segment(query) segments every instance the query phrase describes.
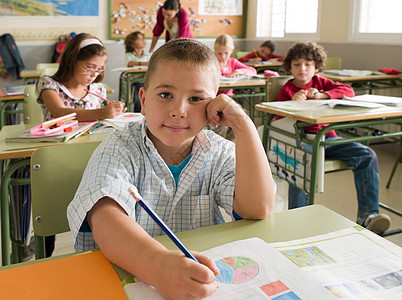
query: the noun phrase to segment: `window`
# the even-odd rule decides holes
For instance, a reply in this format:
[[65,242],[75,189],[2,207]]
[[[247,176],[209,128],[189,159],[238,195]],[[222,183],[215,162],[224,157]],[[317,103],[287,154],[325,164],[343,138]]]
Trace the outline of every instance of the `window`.
[[318,39],[318,22],[319,0],[306,0],[302,1],[298,0],[257,0],[257,8],[256,37],[277,37],[293,39],[297,36],[303,35],[303,38],[308,39]]
[[370,41],[391,42],[396,41],[400,42],[402,38],[402,19],[400,15],[402,8],[402,1],[398,0],[357,0],[352,2],[352,22],[350,39],[357,41]]

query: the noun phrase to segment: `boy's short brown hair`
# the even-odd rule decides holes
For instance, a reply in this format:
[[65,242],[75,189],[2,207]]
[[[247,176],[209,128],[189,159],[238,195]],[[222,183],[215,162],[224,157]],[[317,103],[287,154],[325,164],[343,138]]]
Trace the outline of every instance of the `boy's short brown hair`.
[[[219,78],[221,73],[218,59],[213,51],[204,44],[194,39],[181,38],[177,39],[171,40],[160,47],[152,54],[145,77],[144,85],[147,90],[151,78],[157,70],[159,66],[166,62],[175,61],[188,67],[197,70],[207,70],[211,71],[211,76],[215,76],[216,82],[216,93],[219,86]],[[175,70],[171,70],[172,76],[174,76]]]
[[292,60],[301,58],[308,60],[314,60],[315,66],[318,71],[322,71],[325,65],[326,60],[327,56],[326,52],[322,46],[317,44],[313,42],[296,42],[289,48],[286,56],[283,62],[282,66],[286,71],[290,72],[291,68],[291,64]]
[[265,47],[271,50],[271,53],[273,53],[275,49],[275,43],[273,41],[269,40],[268,40],[261,44],[261,47]]

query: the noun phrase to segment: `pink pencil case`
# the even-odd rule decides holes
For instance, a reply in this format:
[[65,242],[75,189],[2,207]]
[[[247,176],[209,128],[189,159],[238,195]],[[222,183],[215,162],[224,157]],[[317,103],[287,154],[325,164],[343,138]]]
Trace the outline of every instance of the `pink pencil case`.
[[78,120],[73,120],[77,113],[72,113],[67,115],[44,122],[30,129],[31,135],[34,136],[45,136],[62,134],[66,132],[71,132],[78,124]]

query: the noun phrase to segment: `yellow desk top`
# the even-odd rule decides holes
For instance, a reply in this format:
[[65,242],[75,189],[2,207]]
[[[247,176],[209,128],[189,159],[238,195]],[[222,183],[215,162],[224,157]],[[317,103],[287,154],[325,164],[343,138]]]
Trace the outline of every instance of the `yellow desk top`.
[[0,160],[10,159],[15,158],[23,158],[30,157],[36,149],[44,147],[51,147],[60,145],[64,144],[96,142],[101,141],[108,136],[110,132],[105,133],[87,134],[81,136],[77,138],[73,138],[65,143],[55,142],[48,142],[26,143],[6,142],[4,138],[11,136],[28,128],[34,127],[32,125],[21,124],[17,125],[11,125],[5,126],[1,129],[0,134]]
[[326,109],[321,109],[309,111],[289,111],[264,105],[264,103],[260,103],[255,106],[256,110],[261,111],[280,116],[285,117],[312,124],[321,124],[341,122],[351,121],[368,120],[381,118],[402,117],[402,107],[383,107],[374,109],[370,109],[359,107],[330,108]]

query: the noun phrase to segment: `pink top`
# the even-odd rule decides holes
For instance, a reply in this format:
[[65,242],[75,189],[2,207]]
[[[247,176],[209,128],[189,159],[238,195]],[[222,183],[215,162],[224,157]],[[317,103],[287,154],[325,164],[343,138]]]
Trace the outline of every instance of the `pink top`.
[[[354,97],[355,93],[352,87],[348,85],[333,81],[325,77],[317,76],[316,74],[308,84],[302,87],[298,87],[293,84],[293,79],[289,80],[280,90],[277,99],[278,101],[282,101],[291,100],[295,93],[302,89],[307,90],[310,88],[315,88],[319,90],[319,91],[323,90],[331,99],[340,99],[346,96],[350,97]],[[316,133],[323,128],[330,124],[320,124],[312,126],[305,127],[305,131],[311,133]],[[337,135],[334,130],[326,132],[326,136],[331,137],[336,137]]]
[[[224,76],[228,75],[236,71],[241,75],[248,75],[252,76],[257,74],[256,69],[252,67],[246,65],[238,61],[237,59],[233,58],[229,58],[226,67],[222,68],[221,69],[221,75]],[[231,89],[229,90],[221,90],[217,93],[219,94],[223,93],[227,95],[233,95],[233,90]]]
[[[253,58],[257,58],[260,57],[257,51],[253,51],[244,56],[239,59],[240,62],[249,62],[249,59]],[[262,61],[267,61],[271,59],[278,59],[279,61],[283,61],[284,57],[285,56],[282,56],[271,53],[271,54],[265,57],[261,57]]]
[[[183,9],[180,9],[179,13],[177,15],[178,24],[179,28],[178,38],[193,38],[193,36],[190,30],[189,20],[189,16],[187,12]],[[165,29],[164,24],[164,18],[162,14],[162,7],[160,7],[157,14],[157,22],[153,30],[153,35],[158,37],[162,34]],[[170,39],[169,33],[167,30],[165,36],[165,40],[167,43]]]

